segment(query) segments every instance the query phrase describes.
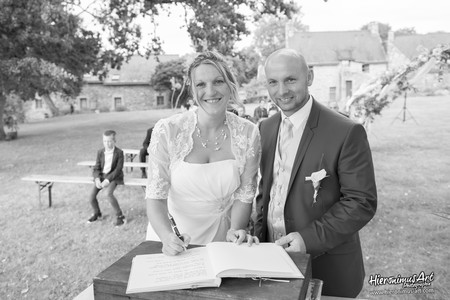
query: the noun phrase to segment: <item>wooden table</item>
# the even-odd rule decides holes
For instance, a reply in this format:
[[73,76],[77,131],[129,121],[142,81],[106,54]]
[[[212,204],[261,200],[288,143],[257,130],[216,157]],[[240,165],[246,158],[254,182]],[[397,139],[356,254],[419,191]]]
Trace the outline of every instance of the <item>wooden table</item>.
[[161,253],[161,242],[145,241],[132,250],[110,266],[93,279],[94,296],[96,300],[111,299],[184,299],[231,299],[275,299],[279,300],[286,299],[304,299],[311,276],[311,260],[309,254],[289,253],[289,254],[300,270],[306,279],[292,279],[288,282],[263,281],[259,287],[259,282],[248,278],[223,278],[220,288],[206,288],[145,293],[127,294],[125,293],[129,276],[132,260],[134,256],[144,254]]

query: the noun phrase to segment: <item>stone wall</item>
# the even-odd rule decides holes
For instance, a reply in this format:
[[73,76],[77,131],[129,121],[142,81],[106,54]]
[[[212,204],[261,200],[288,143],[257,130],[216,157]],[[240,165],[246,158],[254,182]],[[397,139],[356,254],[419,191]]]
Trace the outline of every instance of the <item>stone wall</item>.
[[[119,107],[123,107],[127,110],[144,110],[156,108],[167,108],[170,104],[170,91],[156,91],[148,85],[114,85],[92,84],[88,84],[84,86],[81,94],[77,98],[75,102],[77,111],[89,110],[112,111],[122,109]],[[158,96],[163,97],[160,104],[157,103]],[[119,102],[118,98],[122,99]]]
[[[52,99],[56,107],[60,110],[60,114],[66,114],[70,113],[70,104],[73,104],[75,113],[98,112],[104,112],[122,110],[146,110],[151,109],[166,108],[170,106],[170,90],[160,91],[155,91],[151,86],[143,84],[141,85],[115,85],[93,84],[85,84],[81,93],[76,99],[65,100],[57,95],[52,95]],[[44,100],[38,97],[34,100],[26,101],[24,104],[25,121],[32,121],[52,117],[52,113],[46,104]],[[158,97],[162,97],[160,105],[157,102]],[[120,98],[120,104],[117,104],[115,98]]]
[[[366,83],[371,80],[387,71],[387,63],[373,64],[369,64],[367,73],[362,71],[363,64],[358,62],[343,61],[335,65],[317,65],[313,67],[314,73],[314,80],[310,90],[311,94],[319,101],[326,105],[333,105],[336,101],[339,106],[344,104],[347,98],[346,91],[346,82],[351,80],[352,90],[352,95],[360,88],[361,84]],[[331,99],[330,87],[331,88],[335,87],[335,100]]]

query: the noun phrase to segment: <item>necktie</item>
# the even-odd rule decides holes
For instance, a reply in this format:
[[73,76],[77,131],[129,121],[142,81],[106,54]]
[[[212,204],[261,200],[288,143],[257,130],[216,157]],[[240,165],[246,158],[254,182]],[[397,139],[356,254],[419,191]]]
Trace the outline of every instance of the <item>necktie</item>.
[[278,148],[280,157],[282,160],[286,158],[285,157],[288,147],[289,143],[291,140],[293,136],[293,125],[289,118],[285,118],[282,122],[282,127],[280,133],[279,143]]

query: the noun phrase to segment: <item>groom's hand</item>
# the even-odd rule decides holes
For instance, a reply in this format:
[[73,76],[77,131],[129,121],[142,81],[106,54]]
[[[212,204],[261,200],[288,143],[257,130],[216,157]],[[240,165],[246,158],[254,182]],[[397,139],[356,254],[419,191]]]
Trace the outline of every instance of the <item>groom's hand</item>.
[[306,254],[306,246],[303,239],[299,233],[297,232],[292,232],[287,235],[275,241],[276,244],[279,245],[283,246],[287,252],[298,252]]

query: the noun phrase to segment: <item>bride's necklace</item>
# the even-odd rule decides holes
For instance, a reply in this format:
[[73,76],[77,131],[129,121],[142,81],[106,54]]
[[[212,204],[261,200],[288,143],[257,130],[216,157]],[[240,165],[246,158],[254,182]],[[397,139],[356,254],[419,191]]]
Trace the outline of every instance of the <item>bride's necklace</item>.
[[202,137],[200,129],[196,123],[196,136],[198,137],[203,148],[208,149],[210,144],[214,151],[219,151],[227,137],[226,130],[225,132],[226,124],[226,119],[223,124],[222,128],[212,141],[208,139]]

